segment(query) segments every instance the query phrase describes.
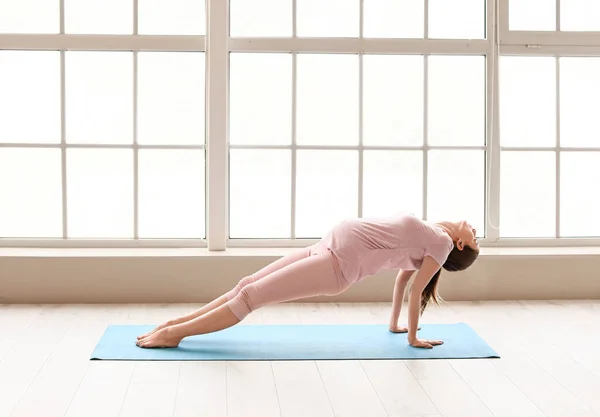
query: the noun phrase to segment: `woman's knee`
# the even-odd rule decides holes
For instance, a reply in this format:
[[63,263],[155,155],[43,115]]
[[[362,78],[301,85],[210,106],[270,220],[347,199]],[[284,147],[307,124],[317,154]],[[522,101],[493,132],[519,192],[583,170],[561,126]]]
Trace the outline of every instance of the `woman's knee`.
[[250,285],[256,281],[254,275],[250,275],[243,278],[239,281],[237,286],[241,289],[249,285]]
[[227,294],[226,292],[225,297],[229,300],[231,300],[237,296],[243,288],[247,286],[252,284],[255,280],[254,280],[252,275],[242,278]]
[[243,286],[242,286],[235,296],[230,300],[229,299],[228,305],[234,314],[240,321],[244,319],[248,315],[259,307],[255,300],[255,295],[257,291],[254,284],[248,284]]

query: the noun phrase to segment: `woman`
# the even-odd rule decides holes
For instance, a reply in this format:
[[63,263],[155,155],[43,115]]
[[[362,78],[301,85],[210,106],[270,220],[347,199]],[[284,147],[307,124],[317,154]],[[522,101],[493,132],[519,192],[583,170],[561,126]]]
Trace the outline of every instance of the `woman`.
[[[465,270],[475,261],[479,253],[475,230],[465,221],[435,223],[424,221],[412,215],[403,213],[388,218],[347,220],[336,226],[315,245],[295,251],[242,280],[230,291],[197,311],[162,324],[149,333],[138,337],[136,344],[142,348],[176,347],[183,338],[223,330],[239,323],[254,310],[266,305],[321,295],[336,295],[342,293],[353,284],[384,269],[399,269],[394,289],[392,313],[389,325],[392,332],[408,332],[408,341],[412,347],[430,348],[443,342],[438,340],[418,340],[417,334],[419,316],[431,301],[439,303],[437,289],[441,268],[451,271]],[[398,326],[398,319],[406,287],[413,273],[418,270],[409,295],[408,328]]]

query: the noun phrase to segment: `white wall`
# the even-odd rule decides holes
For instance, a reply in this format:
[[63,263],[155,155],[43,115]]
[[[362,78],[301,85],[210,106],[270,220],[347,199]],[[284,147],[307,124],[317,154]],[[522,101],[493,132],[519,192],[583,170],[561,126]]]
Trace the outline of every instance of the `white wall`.
[[[242,277],[262,267],[285,253],[286,249],[232,249],[225,252],[209,252],[204,249],[20,249],[0,249],[0,303],[140,303],[207,302],[228,290]],[[505,248],[483,249],[480,259],[468,271],[442,274],[441,295],[448,300],[537,299],[600,299],[600,248]],[[329,301],[390,301],[395,272],[387,272],[364,280],[340,296],[315,299]]]

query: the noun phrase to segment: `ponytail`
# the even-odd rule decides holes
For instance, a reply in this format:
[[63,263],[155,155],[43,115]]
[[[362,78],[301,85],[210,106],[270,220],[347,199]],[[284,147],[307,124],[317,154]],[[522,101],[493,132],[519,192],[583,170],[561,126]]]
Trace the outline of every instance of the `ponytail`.
[[422,315],[426,307],[432,302],[439,305],[442,300],[438,292],[438,287],[441,270],[440,268],[433,276],[425,288],[423,289],[421,297],[421,315]]
[[[479,252],[466,245],[461,251],[455,246],[449,255],[446,261],[442,267],[447,271],[461,271],[466,269],[473,264],[478,257]],[[433,276],[422,292],[421,301],[421,315],[427,306],[432,302],[439,305],[442,300],[438,292],[438,287],[441,271],[441,267]]]

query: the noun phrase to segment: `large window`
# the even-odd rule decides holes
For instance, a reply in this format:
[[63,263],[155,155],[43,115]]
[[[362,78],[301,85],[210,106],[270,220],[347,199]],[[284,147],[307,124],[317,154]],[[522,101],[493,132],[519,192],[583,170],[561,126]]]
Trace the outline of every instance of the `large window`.
[[485,2],[465,0],[451,3],[437,0],[407,2],[374,0],[361,2],[296,0],[287,2],[253,1],[231,1],[229,87],[229,245],[256,244],[265,239],[277,244],[289,240],[304,241],[321,237],[328,229],[344,218],[383,216],[406,210],[426,219],[469,218],[483,238],[486,230],[485,201],[488,137],[487,75],[491,45],[486,32],[488,16]]
[[237,246],[293,246],[311,243],[344,218],[382,216],[405,210],[428,220],[467,218],[474,225],[483,245],[594,244],[600,241],[600,200],[592,188],[600,179],[600,147],[596,114],[600,104],[600,8],[592,0],[413,0],[178,0],[174,1],[0,0],[0,242],[4,245],[112,245],[205,246],[216,250]]
[[152,0],[95,2],[86,0],[42,1],[0,0],[0,236],[5,239],[116,240],[132,243],[140,239],[205,238],[205,69],[204,36],[193,37],[193,49],[188,35],[205,34],[204,2],[195,0],[164,3]]
[[468,216],[478,230],[485,230],[484,211],[486,126],[485,84],[486,64],[484,55],[359,54],[305,53],[232,53],[230,61],[230,238],[317,238],[340,219],[357,216],[385,216],[402,209],[430,218],[457,218]]
[[500,156],[499,237],[504,239],[517,238],[542,238],[581,241],[600,237],[600,222],[594,214],[600,211],[600,199],[597,192],[592,191],[600,178],[600,134],[598,130],[597,111],[600,107],[600,5],[597,1],[577,0],[558,0],[530,1],[502,0],[499,11],[500,42],[499,73],[499,134],[497,138],[501,152]]

